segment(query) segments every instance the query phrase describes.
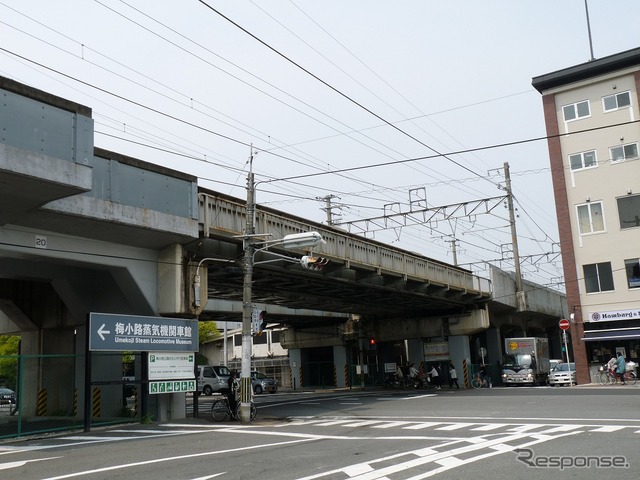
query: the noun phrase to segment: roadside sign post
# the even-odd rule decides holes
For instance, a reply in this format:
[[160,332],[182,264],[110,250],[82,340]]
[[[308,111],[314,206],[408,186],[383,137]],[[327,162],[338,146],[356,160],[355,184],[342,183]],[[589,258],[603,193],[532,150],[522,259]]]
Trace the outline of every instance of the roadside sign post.
[[563,340],[566,353],[567,360],[567,364],[569,379],[569,386],[573,385],[571,378],[571,374],[570,359],[569,352],[567,344],[567,336],[566,332],[570,327],[570,322],[566,319],[561,319],[559,322],[559,326],[563,333]]
[[191,319],[99,313],[91,312],[87,317],[84,399],[84,432],[90,431],[91,419],[91,355],[93,351],[120,352],[130,351],[141,352],[142,359],[140,377],[142,384],[147,386],[148,391],[140,397],[140,413],[145,416],[147,409],[147,395],[188,392],[197,390],[195,378],[195,352],[199,351],[198,319]]
[[487,355],[487,351],[485,347],[480,347],[479,352],[480,355],[482,360],[482,365],[485,365],[485,358]]

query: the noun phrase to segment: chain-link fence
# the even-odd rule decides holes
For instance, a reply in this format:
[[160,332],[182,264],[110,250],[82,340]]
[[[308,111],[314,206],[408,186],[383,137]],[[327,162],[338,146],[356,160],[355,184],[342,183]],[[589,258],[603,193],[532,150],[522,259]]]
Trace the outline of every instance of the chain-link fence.
[[140,365],[139,356],[119,353],[92,353],[91,374],[89,388],[85,390],[85,355],[30,355],[0,356],[0,439],[46,432],[83,429],[88,421],[91,426],[132,421],[140,421],[141,417],[138,392],[140,391],[139,375],[131,365]]

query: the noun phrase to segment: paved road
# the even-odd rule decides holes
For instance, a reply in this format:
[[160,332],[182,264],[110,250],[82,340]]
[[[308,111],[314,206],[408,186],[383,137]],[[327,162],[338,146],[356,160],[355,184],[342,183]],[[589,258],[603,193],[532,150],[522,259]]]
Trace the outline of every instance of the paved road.
[[65,435],[0,444],[0,478],[52,480],[71,478],[104,479],[180,479],[203,480],[208,478],[307,480],[315,479],[400,480],[431,478],[472,478],[481,480],[578,478],[585,480],[608,478],[637,478],[640,474],[639,444],[640,440],[640,388],[576,388],[499,388],[477,391],[406,392],[402,391],[327,392],[318,394],[288,393],[257,397],[260,418],[250,426],[230,422],[218,424],[204,418],[183,421],[109,428],[85,434]]

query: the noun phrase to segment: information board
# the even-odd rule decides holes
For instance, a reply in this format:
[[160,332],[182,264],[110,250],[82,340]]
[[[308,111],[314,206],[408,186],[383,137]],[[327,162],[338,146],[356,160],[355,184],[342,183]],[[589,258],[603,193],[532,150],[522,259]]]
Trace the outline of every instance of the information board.
[[195,353],[153,352],[149,352],[148,359],[148,368],[149,380],[160,380],[195,379]]
[[89,351],[156,351],[195,352],[199,351],[198,330],[198,321],[194,319],[185,319],[162,317],[154,317],[97,313],[89,313]]

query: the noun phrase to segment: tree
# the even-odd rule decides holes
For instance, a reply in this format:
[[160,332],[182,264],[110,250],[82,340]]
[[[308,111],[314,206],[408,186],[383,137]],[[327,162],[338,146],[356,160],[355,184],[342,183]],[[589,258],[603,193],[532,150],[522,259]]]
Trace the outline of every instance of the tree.
[[199,343],[201,344],[206,343],[212,340],[220,337],[221,335],[217,327],[216,322],[212,321],[202,321],[198,323],[199,331]]
[[4,384],[6,386],[15,388],[17,380],[17,372],[18,358],[17,358],[19,347],[20,337],[16,336],[0,335],[0,386]]

